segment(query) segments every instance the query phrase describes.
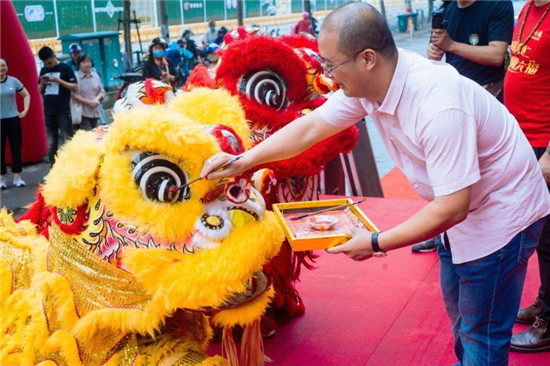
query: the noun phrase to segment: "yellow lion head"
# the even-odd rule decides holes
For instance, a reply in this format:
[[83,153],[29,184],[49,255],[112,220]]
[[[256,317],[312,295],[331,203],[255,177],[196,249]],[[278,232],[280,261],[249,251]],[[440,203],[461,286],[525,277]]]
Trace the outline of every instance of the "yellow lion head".
[[[193,338],[203,351],[211,335],[209,326],[202,320],[205,314],[213,316],[214,323],[227,326],[252,324],[260,318],[272,295],[269,282],[261,271],[263,264],[276,254],[283,237],[273,214],[265,210],[265,202],[246,179],[213,181],[204,179],[185,187],[186,183],[198,177],[205,159],[222,150],[241,153],[247,148],[249,130],[238,100],[222,90],[197,89],[176,97],[170,104],[131,109],[128,113],[117,114],[111,127],[89,132],[79,132],[61,151],[42,191],[46,203],[54,209],[46,265],[48,273],[62,276],[69,283],[71,304],[58,318],[59,329],[69,330],[83,347],[86,358],[92,359],[104,345],[98,341],[108,335],[115,339],[146,334],[163,337],[174,327],[202,329]],[[155,351],[144,351],[137,340],[126,347],[138,357],[154,357]],[[48,319],[57,315],[45,314]]]

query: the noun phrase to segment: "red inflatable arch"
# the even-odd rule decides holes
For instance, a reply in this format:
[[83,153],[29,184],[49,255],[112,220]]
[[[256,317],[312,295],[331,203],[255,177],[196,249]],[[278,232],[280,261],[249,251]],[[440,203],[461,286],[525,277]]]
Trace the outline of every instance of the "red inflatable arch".
[[[29,111],[27,115],[22,121],[22,163],[32,163],[40,161],[46,154],[48,146],[45,130],[42,101],[41,96],[38,91],[38,76],[34,57],[23,29],[20,23],[13,5],[11,1],[0,1],[0,11],[1,15],[0,30],[0,46],[1,44],[0,56],[7,60],[9,66],[8,75],[16,77],[20,80],[29,92],[31,96],[31,103]],[[8,164],[11,164],[11,155],[8,147],[6,150],[6,159]],[[17,95],[19,110],[23,109],[22,98]]]

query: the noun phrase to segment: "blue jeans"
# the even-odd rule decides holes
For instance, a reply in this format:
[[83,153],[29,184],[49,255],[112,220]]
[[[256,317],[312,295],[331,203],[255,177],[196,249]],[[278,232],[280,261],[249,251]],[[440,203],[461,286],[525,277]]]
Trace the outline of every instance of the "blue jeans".
[[465,366],[500,365],[507,365],[512,328],[519,306],[526,273],[528,259],[535,251],[545,220],[541,219],[516,235],[506,246],[483,258],[460,264],[452,264],[452,253],[441,242],[437,248],[440,259],[440,276],[442,295],[447,312],[451,320],[455,352],[460,364]]

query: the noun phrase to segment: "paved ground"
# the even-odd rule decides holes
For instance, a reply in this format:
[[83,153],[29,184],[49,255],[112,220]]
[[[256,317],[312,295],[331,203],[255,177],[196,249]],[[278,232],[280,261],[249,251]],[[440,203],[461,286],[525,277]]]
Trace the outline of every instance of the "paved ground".
[[[29,165],[24,166],[22,175],[27,184],[26,187],[18,188],[14,187],[12,183],[13,176],[10,172],[6,177],[8,185],[8,189],[0,191],[0,206],[5,207],[17,216],[25,211],[25,207],[34,202],[36,190],[39,184],[43,182],[43,178],[48,174],[51,165],[44,163]],[[398,46],[424,55],[429,39],[429,33],[427,29],[415,32],[414,38],[407,34],[395,34],[395,38]],[[380,140],[380,139],[373,125],[368,123],[369,132],[371,139],[379,173],[381,177],[383,176],[393,168],[393,164]],[[105,110],[109,120],[112,120],[110,110]],[[281,28],[281,34],[289,31],[284,28]]]

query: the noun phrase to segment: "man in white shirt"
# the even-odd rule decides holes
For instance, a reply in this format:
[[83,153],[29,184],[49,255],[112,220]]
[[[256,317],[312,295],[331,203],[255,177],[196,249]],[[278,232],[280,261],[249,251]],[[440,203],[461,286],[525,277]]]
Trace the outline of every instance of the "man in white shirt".
[[535,250],[545,217],[550,211],[550,201],[542,175],[528,143],[512,115],[494,98],[476,83],[459,75],[452,66],[430,60],[397,48],[384,19],[373,7],[365,3],[355,2],[341,6],[329,15],[323,23],[319,39],[319,50],[326,62],[325,72],[341,85],[341,89],[321,107],[292,123],[249,151],[220,173],[213,170],[233,157],[223,153],[215,155],[206,161],[201,175],[210,178],[237,175],[259,164],[288,158],[303,151],[313,144],[341,131],[368,115],[372,118],[390,155],[420,195],[430,202],[406,221],[383,233],[372,233],[357,229],[346,244],[329,249],[328,253],[343,253],[359,261],[445,233],[445,243],[438,248],[441,261],[441,288],[447,311],[451,319],[457,357],[462,365],[507,365],[512,326],[518,309],[525,276],[527,260]]

